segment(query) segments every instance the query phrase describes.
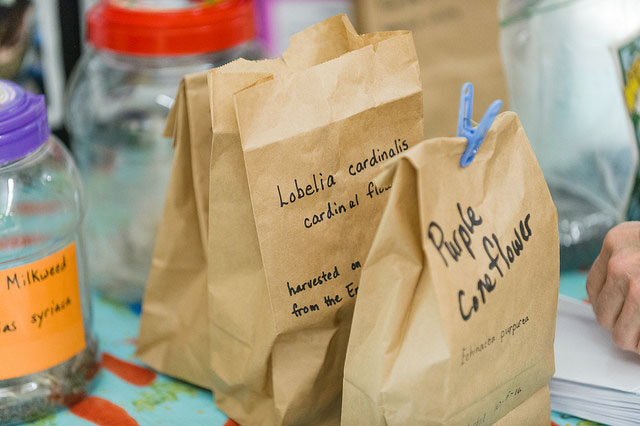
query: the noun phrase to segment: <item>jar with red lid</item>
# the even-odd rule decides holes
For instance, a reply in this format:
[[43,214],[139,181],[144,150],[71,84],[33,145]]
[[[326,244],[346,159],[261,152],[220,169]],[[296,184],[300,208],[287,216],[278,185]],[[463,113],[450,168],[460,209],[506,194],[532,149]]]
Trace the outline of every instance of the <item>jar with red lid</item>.
[[141,299],[151,263],[156,228],[160,220],[172,163],[172,143],[161,135],[182,75],[222,65],[237,58],[260,59],[260,50],[254,42],[254,12],[251,0],[226,0],[221,2],[176,0],[150,1],[103,0],[87,12],[87,49],[74,72],[68,93],[67,112],[67,125],[72,137],[72,147],[85,183],[87,203],[87,230],[89,269],[92,283],[107,296],[126,302],[136,302]]

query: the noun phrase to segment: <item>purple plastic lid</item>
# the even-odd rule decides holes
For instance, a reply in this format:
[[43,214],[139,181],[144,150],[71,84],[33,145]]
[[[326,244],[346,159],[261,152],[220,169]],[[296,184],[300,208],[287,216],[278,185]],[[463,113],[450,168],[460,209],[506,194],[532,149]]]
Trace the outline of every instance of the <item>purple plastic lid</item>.
[[31,94],[15,83],[0,79],[0,164],[16,160],[36,150],[47,140],[50,134],[48,123],[46,106],[44,96]]

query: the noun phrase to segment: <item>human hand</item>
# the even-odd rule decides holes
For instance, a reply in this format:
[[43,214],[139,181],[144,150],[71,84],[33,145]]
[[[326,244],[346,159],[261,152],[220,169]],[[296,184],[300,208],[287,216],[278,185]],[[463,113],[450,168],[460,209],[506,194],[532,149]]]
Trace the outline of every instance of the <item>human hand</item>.
[[601,252],[595,261],[588,275],[586,286],[588,295],[598,321],[601,325],[611,331],[616,344],[624,350],[640,353],[640,222],[625,222],[611,229],[606,235]]

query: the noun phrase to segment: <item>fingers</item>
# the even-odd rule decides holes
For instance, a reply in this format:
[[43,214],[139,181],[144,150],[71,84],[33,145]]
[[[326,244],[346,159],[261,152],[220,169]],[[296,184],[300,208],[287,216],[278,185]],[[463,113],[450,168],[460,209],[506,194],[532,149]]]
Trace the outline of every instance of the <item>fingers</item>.
[[613,337],[616,344],[621,348],[625,350],[632,351],[640,353],[640,282],[635,282],[630,285],[628,294],[623,307],[612,331]]
[[614,327],[622,310],[628,290],[628,280],[623,276],[611,272],[607,278],[603,287],[592,305],[599,323],[604,327],[611,331]]
[[586,288],[590,303],[595,306],[597,299],[606,280],[607,274],[607,264],[609,260],[609,255],[603,252],[595,260],[588,274],[586,282]]
[[640,224],[633,222],[627,222],[618,225],[610,230],[607,234],[604,240],[601,252],[594,262],[587,276],[586,287],[590,303],[595,306],[601,291],[607,279],[607,276],[619,271],[609,271],[608,265],[612,257],[616,256],[619,252],[624,250],[635,242],[634,238],[636,233],[635,228],[640,228]]
[[599,323],[612,332],[616,344],[622,348],[640,353],[640,222],[626,222],[615,227],[609,231],[603,244],[602,250],[589,272],[586,285],[589,298]]

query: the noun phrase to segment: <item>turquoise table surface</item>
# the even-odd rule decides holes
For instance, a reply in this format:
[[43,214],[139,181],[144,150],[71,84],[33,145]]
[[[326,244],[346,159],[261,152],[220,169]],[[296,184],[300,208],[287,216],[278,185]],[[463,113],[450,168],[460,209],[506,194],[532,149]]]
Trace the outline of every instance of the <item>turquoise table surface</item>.
[[[31,424],[40,426],[85,425],[97,424],[104,425],[225,425],[228,421],[227,417],[215,407],[211,392],[155,373],[143,366],[134,356],[139,319],[139,306],[129,306],[111,303],[97,296],[94,300],[94,321],[102,353],[102,367],[95,379],[89,397],[71,409],[62,411]],[[561,277],[561,293],[581,299],[586,298],[585,273],[567,273]],[[590,425],[595,424],[552,411],[552,421],[558,425]]]

